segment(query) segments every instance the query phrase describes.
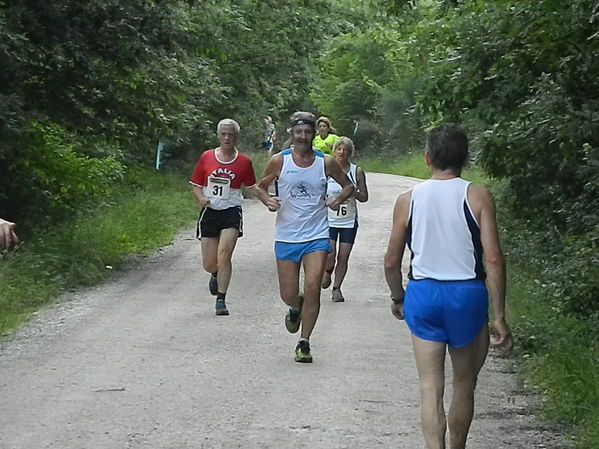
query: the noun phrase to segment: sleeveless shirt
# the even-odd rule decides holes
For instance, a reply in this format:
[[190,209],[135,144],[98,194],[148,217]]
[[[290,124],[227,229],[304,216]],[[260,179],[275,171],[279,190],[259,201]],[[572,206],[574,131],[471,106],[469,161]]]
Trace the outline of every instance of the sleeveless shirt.
[[278,181],[278,190],[277,194],[281,200],[281,205],[277,214],[275,230],[275,240],[288,243],[300,243],[329,237],[327,214],[327,208],[325,204],[325,198],[327,182],[325,171],[325,162],[324,155],[320,152],[314,151],[315,157],[313,163],[308,167],[299,167],[294,163],[291,148],[283,151],[283,162]]
[[480,279],[486,279],[482,259],[482,249],[479,226],[475,219],[467,199],[469,182],[459,177],[447,180],[428,180],[415,186],[412,193],[406,238],[406,242],[412,253],[409,278],[414,280],[425,279],[433,279],[441,281],[450,281]]
[[[349,199],[342,203],[337,211],[328,208],[328,221],[330,227],[339,228],[354,228],[357,224],[358,213],[357,212],[357,202],[353,194]],[[327,181],[327,197],[335,197],[341,192],[342,188],[332,177],[329,177]],[[357,166],[351,163],[347,176],[354,186],[357,187]]]

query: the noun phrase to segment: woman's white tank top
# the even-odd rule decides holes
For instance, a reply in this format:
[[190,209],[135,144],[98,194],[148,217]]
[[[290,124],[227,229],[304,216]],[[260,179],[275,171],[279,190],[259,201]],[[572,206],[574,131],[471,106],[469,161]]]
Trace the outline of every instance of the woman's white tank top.
[[[353,194],[349,199],[342,203],[337,211],[328,208],[328,221],[330,227],[341,228],[354,228],[357,224],[358,213],[357,208],[357,202]],[[342,188],[333,178],[329,177],[327,187],[327,197],[335,197],[341,192]],[[357,166],[351,163],[347,176],[355,187],[357,186]]]
[[277,214],[275,236],[276,241],[291,243],[301,243],[323,238],[329,238],[327,212],[325,201],[327,182],[325,171],[325,161],[323,153],[316,151],[313,163],[308,167],[299,167],[294,163],[291,148],[283,151],[283,163],[278,181],[277,194],[281,200],[281,206]]
[[469,183],[461,178],[454,178],[449,180],[428,180],[415,186],[412,193],[406,240],[412,254],[409,278],[414,280],[423,279],[433,279],[443,281],[486,279],[482,259],[482,248],[479,225],[476,221],[467,199]]

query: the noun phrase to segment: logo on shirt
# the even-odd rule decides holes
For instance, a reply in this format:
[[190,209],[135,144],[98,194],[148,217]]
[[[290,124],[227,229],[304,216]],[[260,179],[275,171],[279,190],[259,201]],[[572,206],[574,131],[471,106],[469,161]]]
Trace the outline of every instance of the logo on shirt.
[[307,186],[302,182],[291,188],[290,195],[293,199],[307,200],[308,199],[312,198],[312,195],[308,190]]
[[211,176],[222,177],[227,177],[232,180],[236,177],[235,173],[233,173],[230,169],[226,168],[218,168],[214,170],[213,170],[211,174],[210,173]]

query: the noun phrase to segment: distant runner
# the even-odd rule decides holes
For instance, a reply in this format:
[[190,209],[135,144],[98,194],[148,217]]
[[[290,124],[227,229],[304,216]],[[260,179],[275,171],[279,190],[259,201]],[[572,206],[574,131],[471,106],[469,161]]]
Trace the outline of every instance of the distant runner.
[[[273,156],[268,163],[258,189],[265,195],[273,181],[277,195],[267,200],[270,211],[278,211],[275,234],[275,251],[281,299],[290,307],[284,320],[288,332],[295,333],[301,328],[301,336],[295,351],[295,361],[305,363],[313,362],[309,340],[317,320],[320,307],[320,289],[327,256],[330,251],[327,211],[327,206],[335,211],[353,193],[353,186],[338,164],[332,158],[314,150],[311,145],[315,134],[314,114],[306,112],[296,112],[291,117],[291,147]],[[325,201],[327,181],[329,175],[342,186],[341,194]],[[299,284],[300,268],[303,264],[304,271],[304,292],[300,295]]]
[[315,148],[324,153],[330,155],[334,155],[333,146],[338,137],[335,132],[331,124],[330,120],[326,117],[323,116],[318,118],[316,122],[316,127],[318,134],[316,134],[313,140],[312,144]]
[[194,169],[190,182],[193,187],[193,191],[202,209],[197,226],[197,238],[201,240],[202,261],[204,269],[211,274],[209,282],[209,292],[216,296],[215,315],[230,315],[226,305],[226,295],[232,273],[231,259],[238,238],[243,235],[242,196],[241,189],[242,185],[252,192],[266,205],[269,196],[256,188],[256,180],[251,160],[236,149],[235,145],[240,133],[239,123],[231,119],[222,119],[217,126],[217,133],[220,146],[215,149],[206,151],[201,155]]
[[264,139],[262,145],[267,151],[269,155],[272,155],[274,149],[274,145],[276,140],[276,128],[272,118],[269,116],[264,119],[265,126]]

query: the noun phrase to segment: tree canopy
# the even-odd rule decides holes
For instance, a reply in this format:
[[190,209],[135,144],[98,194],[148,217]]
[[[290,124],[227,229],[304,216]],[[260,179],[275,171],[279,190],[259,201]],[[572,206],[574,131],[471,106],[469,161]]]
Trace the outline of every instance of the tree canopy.
[[311,77],[309,66],[313,50],[338,28],[313,18],[331,13],[331,5],[324,0],[306,1],[159,1],[61,0],[50,2],[31,0],[1,0],[0,5],[0,60],[4,69],[0,75],[0,215],[25,222],[50,223],[83,206],[84,201],[107,193],[111,185],[127,171],[126,167],[149,159],[158,139],[167,139],[182,147],[185,143],[200,147],[214,132],[215,123],[225,116],[236,117],[245,129],[260,129],[263,116],[286,113],[306,97]]
[[[201,149],[210,141],[216,122],[225,116],[236,118],[251,139],[261,134],[263,117],[286,118],[293,109],[308,108],[329,116],[340,133],[352,137],[361,153],[396,157],[422,145],[425,129],[444,121],[458,122],[470,133],[475,160],[504,187],[502,201],[540,243],[553,249],[538,260],[548,276],[564,279],[554,296],[570,298],[557,304],[562,310],[588,315],[599,313],[597,260],[599,236],[599,31],[599,5],[596,0],[561,2],[550,0],[395,0],[279,0],[132,1],[98,0],[76,1],[0,0],[0,153],[0,216],[22,222],[22,226],[56,223],[73,213],[110,196],[110,188],[138,164],[148,163],[159,138],[172,142],[172,158],[182,158],[187,148]],[[566,260],[558,269],[546,261],[554,257]]]

